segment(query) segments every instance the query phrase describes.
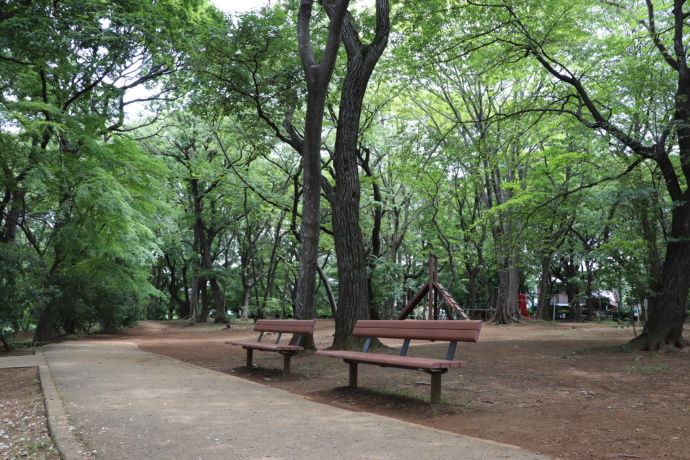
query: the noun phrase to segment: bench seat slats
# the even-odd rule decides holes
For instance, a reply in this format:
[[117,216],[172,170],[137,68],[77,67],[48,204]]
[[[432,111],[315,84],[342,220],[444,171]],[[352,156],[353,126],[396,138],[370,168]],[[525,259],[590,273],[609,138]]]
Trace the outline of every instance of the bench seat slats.
[[[377,365],[383,367],[391,367],[415,370],[421,370],[431,375],[431,394],[430,399],[433,404],[441,401],[441,376],[450,369],[457,368],[465,368],[469,366],[468,362],[453,360],[457,342],[478,342],[482,321],[463,321],[455,320],[433,321],[383,320],[358,320],[352,335],[367,338],[362,352],[342,350],[319,350],[316,354],[332,358],[339,358],[349,365],[349,387],[357,387],[359,364]],[[407,356],[408,347],[410,340],[448,341],[449,346],[445,359],[437,359]],[[393,355],[368,352],[370,342],[372,338],[383,338],[400,339],[404,341],[400,355]]]
[[297,346],[285,344],[278,344],[267,342],[245,341],[236,341],[227,341],[224,343],[234,345],[241,346],[246,349],[246,348],[250,348],[258,350],[275,351],[301,351],[305,349],[301,346]]
[[336,358],[340,358],[346,361],[356,361],[362,363],[368,363],[415,369],[439,369],[462,368],[468,367],[468,362],[462,361],[451,361],[436,359],[416,357],[378,354],[350,351],[328,350],[318,351],[315,353],[321,355]]
[[478,342],[482,321],[462,321],[448,320],[444,321],[380,320],[361,320],[356,323],[353,335],[360,337],[368,337],[421,340],[455,341],[464,342]]
[[258,320],[254,326],[254,331],[265,332],[289,333],[298,334],[311,334],[315,325],[316,320]]
[[[254,331],[259,332],[259,337],[256,341],[240,340],[229,340],[224,343],[239,346],[246,350],[246,366],[252,369],[253,350],[262,351],[276,352],[283,355],[283,374],[290,374],[291,365],[290,360],[297,352],[305,350],[299,344],[305,334],[313,334],[313,330],[316,324],[316,320],[274,320],[258,319],[254,325]],[[279,343],[280,339],[284,333],[291,333],[296,335],[297,338],[295,346],[288,343],[283,344]],[[265,332],[279,333],[275,342],[262,341]]]

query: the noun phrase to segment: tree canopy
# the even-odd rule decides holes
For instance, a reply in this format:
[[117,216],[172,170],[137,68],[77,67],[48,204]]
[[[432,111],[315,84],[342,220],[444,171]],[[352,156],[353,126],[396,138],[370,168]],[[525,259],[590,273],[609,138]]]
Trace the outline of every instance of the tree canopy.
[[[242,14],[223,14],[206,1],[29,1],[4,1],[0,7],[0,291],[6,300],[0,308],[0,338],[8,348],[13,331],[35,326],[38,341],[95,327],[118,328],[145,317],[228,322],[231,317],[334,317],[336,324],[335,348],[350,348],[357,344],[351,333],[357,318],[395,318],[426,280],[430,252],[439,258],[439,279],[463,308],[490,312],[488,320],[503,323],[525,320],[518,309],[518,294],[529,296],[535,319],[548,320],[564,313],[570,320],[589,320],[611,311],[602,301],[644,321],[644,332],[630,345],[647,350],[683,348],[690,284],[690,85],[686,52],[688,8],[684,1],[428,1],[424,2],[282,1]],[[556,294],[566,294],[568,305],[557,307],[549,300]]]

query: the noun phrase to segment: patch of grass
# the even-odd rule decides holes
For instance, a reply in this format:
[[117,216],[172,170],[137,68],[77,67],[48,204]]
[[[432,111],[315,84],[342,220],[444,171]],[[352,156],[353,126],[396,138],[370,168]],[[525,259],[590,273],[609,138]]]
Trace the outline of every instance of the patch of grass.
[[655,365],[641,366],[631,365],[625,366],[625,370],[648,373],[665,373],[672,372],[671,367],[667,364],[663,364],[661,365]]
[[305,365],[303,365],[299,367],[299,369],[298,373],[304,377],[306,378],[310,378],[309,369],[309,367]]
[[416,395],[412,394],[409,390],[401,389],[396,390],[385,387],[378,385],[374,386],[374,390],[382,396],[390,398],[402,398],[414,400],[415,399],[421,399],[427,402],[429,401],[429,397],[425,397],[424,395]]
[[636,351],[627,344],[623,344],[623,345],[605,346],[585,348],[573,350],[563,355],[563,356],[572,355],[605,354],[614,353],[628,353]]
[[444,406],[454,405],[442,392],[440,402],[436,403],[431,403],[430,398],[430,394],[427,393],[415,394],[411,391],[406,389],[393,389],[377,386],[373,389],[383,398],[392,400],[396,403],[403,402],[422,403],[430,405],[431,415],[437,415],[441,407]]

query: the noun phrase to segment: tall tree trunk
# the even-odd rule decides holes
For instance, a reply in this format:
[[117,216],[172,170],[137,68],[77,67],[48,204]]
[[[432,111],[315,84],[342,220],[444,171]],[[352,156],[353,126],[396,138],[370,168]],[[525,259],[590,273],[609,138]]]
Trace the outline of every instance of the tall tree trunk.
[[196,275],[193,270],[191,281],[191,287],[190,300],[189,305],[190,305],[188,322],[196,321],[198,317],[199,313],[198,301],[199,295],[199,281]]
[[550,320],[549,315],[549,310],[547,307],[547,303],[550,297],[550,282],[551,254],[542,255],[540,281],[536,313],[535,314],[535,318],[547,321]]
[[511,284],[516,283],[510,279],[515,276],[510,273],[514,271],[511,265],[511,257],[499,257],[498,266],[498,286],[494,313],[491,319],[491,321],[497,324],[509,324],[518,320],[516,313],[517,307],[517,293],[515,296],[515,308],[512,307],[511,292]]
[[[7,192],[9,199],[9,210],[6,215],[2,233],[0,233],[0,241],[6,243],[12,242],[16,239],[17,229],[19,226],[23,212],[23,207],[24,199],[26,195],[26,191],[19,191],[15,190],[11,192]],[[3,212],[6,205],[7,204],[3,203]],[[0,213],[0,219],[2,216]]]
[[249,311],[251,288],[248,284],[243,282],[243,299],[241,309],[241,321],[247,321],[249,316]]
[[34,336],[33,340],[34,344],[48,341],[57,337],[58,335],[55,327],[53,323],[52,312],[52,307],[49,302],[44,304],[44,306],[40,313],[34,332]]
[[648,319],[640,336],[633,340],[632,344],[639,348],[652,351],[662,351],[674,348],[684,348],[689,345],[682,337],[683,328],[687,313],[688,288],[690,284],[690,196],[687,196],[684,204],[676,207],[673,212],[671,235],[667,244],[666,254],[657,295],[652,301]]
[[330,18],[329,32],[321,63],[317,64],[314,54],[310,34],[310,22],[312,11],[313,0],[300,0],[297,29],[299,52],[307,85],[307,101],[302,159],[303,163],[303,188],[302,223],[300,235],[300,259],[298,285],[295,303],[295,316],[299,319],[311,319],[315,317],[315,297],[320,224],[321,158],[321,136],[324,108],[329,83],[334,69],[341,36],[342,27],[349,0],[337,0]]
[[280,260],[278,255],[278,251],[281,242],[284,235],[281,229],[283,221],[285,215],[285,211],[281,211],[277,219],[277,224],[273,236],[273,243],[267,273],[267,277],[266,288],[264,293],[262,309],[266,308],[269,299],[273,298],[274,295],[275,279],[276,274]]
[[509,258],[510,267],[509,268],[509,277],[508,300],[508,309],[516,319],[521,318],[518,302],[519,290],[519,269],[520,257],[517,253],[513,253]]
[[201,305],[201,309],[197,318],[197,322],[207,323],[210,310],[210,302],[208,292],[208,280],[204,278],[200,280],[200,284],[201,298],[202,300]]
[[[344,349],[359,347],[361,340],[351,336],[357,320],[370,318],[369,306],[367,264],[363,239],[360,224],[360,203],[361,189],[358,162],[360,156],[357,143],[359,135],[359,123],[365,93],[372,73],[387,44],[390,25],[388,14],[388,0],[377,0],[377,22],[375,38],[368,47],[361,43],[351,15],[347,14],[343,26],[343,43],[347,53],[347,70],[341,95],[336,137],[334,166],[336,174],[336,186],[330,195],[333,215],[333,232],[338,268],[339,291],[335,333],[333,348]],[[335,13],[334,7],[326,3],[325,7],[332,21]]]
[[[375,308],[375,302],[373,289],[372,276],[379,260],[381,256],[381,232],[383,217],[383,211],[382,207],[383,199],[379,184],[376,179],[370,165],[371,152],[369,148],[361,147],[364,154],[361,160],[361,165],[364,172],[368,178],[372,179],[373,202],[379,204],[374,206],[371,236],[371,248],[368,260],[368,292],[370,308],[370,319],[379,319],[379,315]],[[384,307],[384,316],[392,319],[395,300],[391,299],[386,303],[388,307]]]
[[180,310],[179,318],[189,318],[191,315],[191,293],[192,289],[190,285],[190,277],[187,275],[190,271],[188,264],[185,264],[182,269],[182,278],[181,282],[184,295],[184,302],[178,302],[180,306]]
[[582,321],[581,309],[579,305],[578,295],[579,293],[579,288],[574,284],[569,281],[566,285],[566,293],[568,298],[569,310],[571,318],[569,319],[578,322]]

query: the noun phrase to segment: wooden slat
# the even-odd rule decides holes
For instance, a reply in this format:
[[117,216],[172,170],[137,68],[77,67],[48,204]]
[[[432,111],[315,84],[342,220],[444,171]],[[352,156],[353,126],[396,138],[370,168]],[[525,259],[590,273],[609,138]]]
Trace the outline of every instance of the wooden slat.
[[255,322],[254,329],[256,331],[300,334],[312,334],[317,320],[264,320],[260,319]]
[[243,348],[248,349],[271,351],[301,351],[305,349],[301,346],[297,346],[286,344],[278,344],[267,342],[243,341],[227,341],[224,343],[238,346],[242,346]]
[[315,354],[362,363],[411,369],[440,369],[463,368],[468,367],[468,363],[464,361],[450,361],[438,359],[424,358],[405,356],[386,355],[373,353],[333,350],[317,351]]
[[356,323],[353,335],[360,337],[368,337],[425,340],[471,342],[477,342],[483,321],[466,321],[452,320],[430,321],[396,320],[361,320]]

